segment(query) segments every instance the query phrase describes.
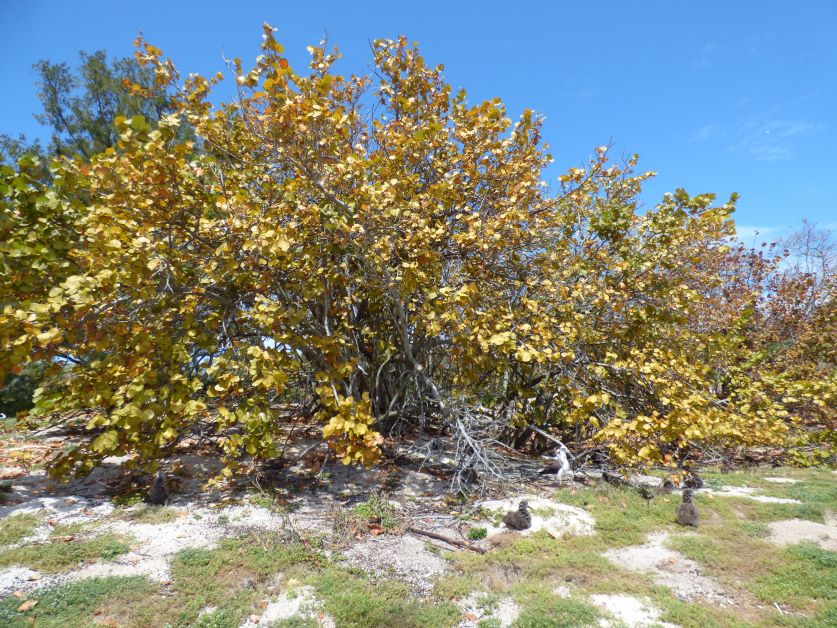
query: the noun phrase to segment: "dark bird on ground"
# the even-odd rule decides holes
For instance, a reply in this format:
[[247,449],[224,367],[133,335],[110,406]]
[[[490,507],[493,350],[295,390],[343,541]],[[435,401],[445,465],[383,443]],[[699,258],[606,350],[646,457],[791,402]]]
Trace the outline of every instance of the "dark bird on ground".
[[600,468],[606,465],[608,461],[608,454],[603,450],[594,450],[591,455],[591,460],[593,465]]
[[525,530],[531,527],[531,515],[528,510],[528,503],[523,499],[519,504],[518,510],[507,513],[503,518],[503,522],[510,530]]
[[678,507],[676,515],[677,522],[681,525],[687,526],[698,527],[699,522],[699,518],[697,510],[695,506],[692,502],[692,489],[684,489],[682,496],[682,502]]
[[541,475],[555,475],[560,483],[565,475],[572,475],[572,469],[567,456],[568,450],[562,445],[551,458],[550,456],[550,462],[538,473]]
[[166,481],[165,473],[161,469],[155,476],[149,493],[148,500],[150,504],[157,505],[164,505],[168,498],[169,493]]
[[461,472],[460,477],[461,481],[465,484],[471,485],[479,483],[480,477],[476,470],[472,467],[469,466]]
[[637,490],[642,498],[646,501],[646,505],[650,507],[650,502],[655,495],[654,491],[650,487],[646,485],[640,485]]
[[667,478],[654,490],[654,495],[664,495],[671,494],[675,487],[673,481]]
[[683,484],[686,488],[693,489],[698,489],[703,488],[703,480],[694,472],[690,471],[687,474]]
[[606,482],[615,486],[623,487],[627,487],[631,486],[629,482],[622,478],[617,475],[604,471],[601,476],[602,480]]

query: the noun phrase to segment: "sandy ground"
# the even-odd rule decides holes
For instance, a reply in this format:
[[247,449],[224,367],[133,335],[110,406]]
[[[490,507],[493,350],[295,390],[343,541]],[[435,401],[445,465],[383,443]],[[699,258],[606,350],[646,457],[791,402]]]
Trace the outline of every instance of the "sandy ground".
[[492,619],[497,621],[501,628],[509,628],[516,620],[520,613],[520,608],[513,600],[506,598],[500,600],[497,604],[490,607],[486,607],[486,593],[479,592],[472,594],[460,601],[459,605],[463,611],[464,618],[459,624],[458,628],[474,628],[480,625],[480,622]]
[[703,598],[721,605],[728,605],[734,601],[717,581],[701,573],[698,564],[666,546],[666,541],[669,536],[667,532],[659,532],[649,536],[645,544],[606,551],[604,555],[615,564],[630,570],[651,575],[656,583],[672,589],[677,596],[683,599]]
[[650,626],[658,626],[662,628],[677,628],[674,624],[659,621],[660,611],[648,602],[629,595],[606,594],[591,595],[591,602],[603,610],[613,618],[611,619],[602,619],[599,624],[604,628],[608,628],[617,626],[629,628],[644,628]]
[[368,538],[351,546],[344,553],[349,563],[362,568],[368,573],[391,577],[396,577],[409,583],[417,593],[426,594],[432,589],[434,578],[448,570],[448,562],[437,553],[431,550],[429,542],[409,535],[402,536],[382,535]]
[[744,486],[725,486],[718,490],[704,489],[697,491],[724,497],[740,497],[764,503],[791,504],[797,504],[801,503],[798,499],[782,498],[762,495],[758,493],[758,489]]
[[782,547],[803,542],[811,542],[817,544],[823,549],[831,551],[837,551],[837,517],[831,512],[823,524],[807,520],[795,519],[776,521],[769,524],[771,532],[769,540]]
[[240,628],[256,628],[260,626],[269,626],[278,621],[292,618],[313,619],[324,628],[334,628],[335,624],[331,617],[320,611],[321,603],[316,597],[312,588],[307,586],[293,588],[284,592],[276,598],[268,603],[261,613],[251,615],[246,622],[242,624]]
[[[422,528],[465,541],[468,527],[486,527],[487,539],[473,543],[490,548],[490,537],[509,532],[498,522],[503,514],[516,509],[521,498],[529,501],[533,525],[521,535],[543,530],[555,537],[595,534],[595,521],[587,511],[540,496],[534,491],[551,492],[555,486],[528,482],[520,493],[476,503],[486,517],[463,525],[442,498],[448,482],[420,464],[392,470],[350,471],[338,465],[325,466],[330,480],[318,491],[300,490],[291,499],[293,507],[281,513],[250,502],[248,493],[201,491],[199,478],[217,467],[217,461],[202,456],[182,456],[171,464],[177,487],[170,505],[177,515],[166,523],[146,523],[119,519],[109,495],[120,480],[119,459],[112,459],[85,479],[58,486],[39,471],[21,474],[16,467],[0,470],[14,478],[9,504],[0,507],[0,517],[38,512],[45,522],[20,543],[46,542],[55,524],[98,523],[94,534],[109,532],[128,535],[136,539],[131,551],[112,562],[95,563],[59,576],[47,576],[23,567],[0,569],[0,596],[30,591],[72,580],[107,575],[141,575],[162,583],[170,581],[170,560],[185,548],[213,548],[221,539],[258,531],[331,533],[335,510],[348,508],[367,499],[372,491],[386,483],[401,517]],[[402,579],[419,595],[429,594],[435,579],[450,568],[438,549],[458,549],[418,536],[381,534],[349,540],[341,551],[348,562],[377,577]],[[651,534],[644,544],[608,551],[604,555],[616,565],[650,575],[656,583],[670,588],[681,600],[702,599],[724,606],[737,602],[717,581],[700,572],[699,565],[666,546],[667,532]],[[309,588],[283,586],[283,592],[270,600],[242,626],[249,628],[297,616],[316,620],[321,627],[334,625]],[[589,600],[609,615],[602,626],[646,626],[658,624],[659,611],[647,601],[627,595],[594,595]],[[795,519],[770,523],[771,541],[782,546],[809,540],[837,552],[837,520],[832,516],[823,524]],[[462,600],[463,628],[476,626],[481,619],[493,618],[503,626],[511,626],[521,609],[508,598],[488,608],[479,593]],[[732,496],[772,503],[799,503],[795,500],[765,496],[749,486],[699,490],[719,497]],[[653,486],[661,481],[654,476],[639,476],[634,479]],[[778,484],[794,483],[794,479],[777,477],[765,479]],[[573,592],[564,585],[555,594],[567,598]],[[289,469],[278,481],[298,475],[300,470]]]
[[[520,533],[526,536],[540,530],[545,530],[557,539],[566,535],[575,536],[584,536],[594,534],[595,522],[591,515],[584,510],[533,494],[525,494],[504,499],[483,501],[478,503],[479,507],[500,517],[506,513],[517,509],[520,501],[524,498],[528,503],[532,519],[531,527]],[[484,521],[476,524],[486,528],[488,538],[508,531],[502,523],[496,523],[492,521]]]

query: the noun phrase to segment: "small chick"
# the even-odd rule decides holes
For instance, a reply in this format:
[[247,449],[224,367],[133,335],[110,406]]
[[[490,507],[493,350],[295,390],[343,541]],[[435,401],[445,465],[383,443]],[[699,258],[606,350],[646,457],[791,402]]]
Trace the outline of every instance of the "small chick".
[[615,474],[604,471],[601,476],[602,480],[614,486],[623,487],[629,487],[631,486],[629,482]]
[[675,488],[672,480],[667,478],[654,490],[654,495],[664,495],[671,494]]
[[529,529],[531,525],[531,515],[528,510],[528,501],[522,500],[519,504],[518,510],[507,513],[504,517],[503,522],[510,530],[519,530],[517,531]]
[[644,485],[640,485],[637,490],[641,497],[646,501],[646,505],[649,506],[651,501],[654,497],[656,493],[648,486]]
[[698,489],[703,488],[704,483],[702,479],[695,472],[689,471],[684,481],[684,486],[690,489]]
[[161,470],[156,474],[151,487],[148,498],[149,503],[155,505],[164,505],[168,498],[169,493],[164,472]]
[[678,507],[676,515],[677,522],[681,525],[694,527],[698,527],[699,521],[699,516],[695,506],[692,502],[692,489],[684,489],[682,496],[682,502]]

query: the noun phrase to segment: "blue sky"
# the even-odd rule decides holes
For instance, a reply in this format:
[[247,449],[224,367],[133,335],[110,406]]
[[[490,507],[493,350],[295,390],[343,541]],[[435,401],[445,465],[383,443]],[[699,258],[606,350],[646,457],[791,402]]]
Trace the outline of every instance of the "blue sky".
[[258,53],[262,21],[273,23],[292,63],[304,63],[306,46],[327,34],[345,55],[338,68],[344,73],[364,71],[370,61],[369,40],[403,34],[420,43],[428,63],[445,65],[447,78],[454,86],[467,88],[471,102],[499,95],[506,103],[513,118],[526,106],[546,115],[545,135],[557,163],[546,175],[552,184],[562,169],[582,163],[596,146],[612,142],[617,153],[641,155],[640,167],[660,173],[646,188],[645,201],[653,205],[665,191],[685,186],[691,193],[714,192],[725,199],[733,190],[743,195],[736,218],[745,241],[759,227],[766,240],[804,218],[836,228],[837,134],[837,0],[686,2],[675,1],[517,2],[306,2],[226,0],[117,2],[29,0],[3,3],[4,32],[0,42],[0,66],[7,93],[0,101],[0,133],[44,135],[31,115],[39,109],[30,68],[37,59],[76,62],[78,50],[106,49],[111,55],[132,55],[132,41],[139,31],[174,60],[182,72],[212,73],[223,68],[222,56],[252,60]]

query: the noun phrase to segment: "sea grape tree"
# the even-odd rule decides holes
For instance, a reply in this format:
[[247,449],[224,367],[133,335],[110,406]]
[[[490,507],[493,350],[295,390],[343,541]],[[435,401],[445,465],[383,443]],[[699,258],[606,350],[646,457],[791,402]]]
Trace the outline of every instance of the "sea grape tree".
[[[310,46],[310,68],[295,70],[267,25],[261,54],[252,70],[232,62],[238,94],[233,101],[214,105],[211,96],[221,77],[181,76],[156,47],[138,40],[138,61],[154,71],[160,92],[174,95],[154,129],[140,116],[115,118],[118,144],[94,155],[53,160],[49,184],[26,175],[27,165],[3,170],[0,260],[0,376],[31,360],[50,360],[52,375],[37,397],[40,417],[82,410],[90,438],[55,461],[56,473],[83,470],[109,454],[129,453],[136,464],[151,464],[194,435],[212,435],[232,472],[241,461],[271,458],[292,424],[315,424],[344,463],[373,463],[385,436],[432,425],[455,435],[460,465],[492,468],[491,443],[511,443],[531,425],[548,429],[568,440],[602,443],[620,463],[674,462],[689,447],[788,443],[795,428],[793,405],[767,389],[760,373],[749,367],[754,350],[744,335],[762,291],[740,280],[742,254],[730,246],[734,200],[716,205],[711,195],[668,194],[654,209],[640,207],[641,184],[654,173],[635,173],[636,158],[615,162],[603,146],[582,166],[569,169],[554,190],[542,180],[551,157],[541,138],[541,118],[527,109],[513,122],[499,99],[472,104],[403,38],[374,42],[374,71],[368,76],[339,76],[336,51]],[[833,373],[825,385],[801,387],[812,403],[831,405],[835,387]]]

